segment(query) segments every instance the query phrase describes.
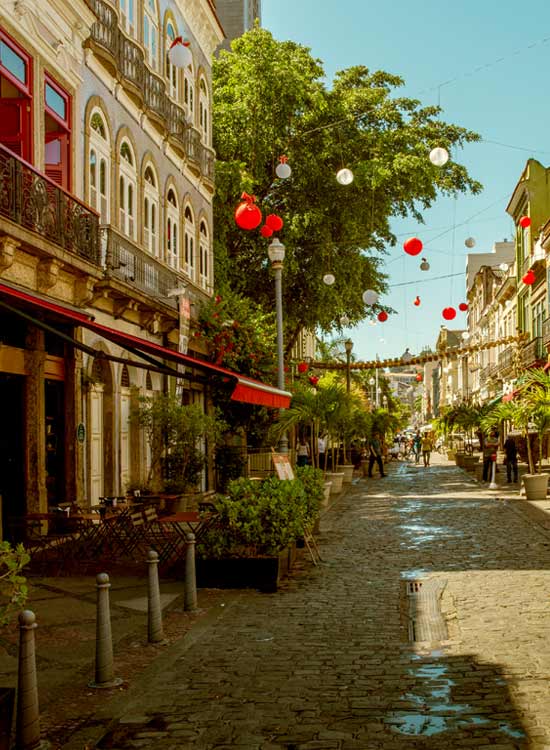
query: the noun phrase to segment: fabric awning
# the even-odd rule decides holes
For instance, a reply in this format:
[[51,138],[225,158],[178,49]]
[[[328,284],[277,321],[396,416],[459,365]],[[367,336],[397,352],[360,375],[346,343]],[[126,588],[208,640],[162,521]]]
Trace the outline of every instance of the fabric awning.
[[7,295],[10,299],[30,304],[56,314],[67,321],[86,328],[136,354],[151,355],[191,368],[201,369],[208,375],[221,377],[234,385],[231,400],[274,408],[287,408],[290,404],[292,394],[230,370],[190,356],[148,340],[98,323],[87,313],[80,312],[45,298],[4,284],[0,284],[0,294]]

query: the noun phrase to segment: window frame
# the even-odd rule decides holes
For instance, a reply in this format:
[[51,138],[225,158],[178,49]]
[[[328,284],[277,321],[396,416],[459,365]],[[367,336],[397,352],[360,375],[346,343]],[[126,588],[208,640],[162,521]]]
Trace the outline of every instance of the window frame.
[[[143,245],[147,253],[156,258],[159,258],[159,229],[160,207],[160,197],[158,187],[158,176],[152,164],[149,161],[145,166],[143,173]],[[149,169],[154,179],[154,185],[147,180],[145,176]],[[153,222],[155,231],[153,233]],[[146,239],[146,230],[147,232],[147,242]]]
[[[121,180],[125,189],[121,192],[119,187],[118,210],[118,226],[122,234],[135,242],[137,233],[137,220],[136,215],[137,203],[136,199],[137,191],[137,180],[136,157],[134,149],[128,138],[124,137],[121,141],[118,150],[118,176],[117,185],[120,186]],[[132,166],[122,155],[121,152],[125,143],[128,147],[133,160]],[[132,213],[128,213],[128,203],[129,187],[132,187]],[[124,226],[122,225],[121,216],[121,211],[125,218]],[[130,226],[130,221],[132,231],[128,232],[125,227]],[[124,207],[121,203],[121,195],[124,202]]]
[[[178,266],[180,250],[179,215],[179,204],[176,191],[171,185],[167,191],[166,204],[166,224],[165,247],[165,262],[172,268],[177,270]],[[173,193],[176,202],[175,206],[169,199],[170,193]]]
[[[184,208],[184,237],[182,261],[183,272],[193,281],[195,277],[195,219],[193,209],[188,202]],[[190,215],[190,219],[188,219],[188,212]],[[192,231],[189,231],[189,226]]]
[[[100,215],[101,224],[110,224],[111,174],[111,161],[110,132],[104,114],[98,107],[94,107],[90,113],[89,118],[88,169],[89,203]],[[95,200],[92,199],[92,189],[91,156],[93,150],[96,155],[96,175]],[[92,125],[92,121],[95,115],[99,115],[105,134],[104,139]],[[101,163],[105,163],[105,195],[101,193]],[[105,201],[105,213],[102,209],[102,201]]]

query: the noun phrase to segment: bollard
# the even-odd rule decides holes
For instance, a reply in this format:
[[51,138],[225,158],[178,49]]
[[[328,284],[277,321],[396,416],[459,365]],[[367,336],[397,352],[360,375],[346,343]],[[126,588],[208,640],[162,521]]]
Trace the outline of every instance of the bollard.
[[34,631],[37,627],[35,614],[28,609],[19,614],[20,637],[19,652],[16,727],[16,750],[28,750],[39,747],[41,743],[40,734],[39,708],[35,653],[35,638]]
[[184,611],[192,611],[197,609],[196,573],[195,566],[195,535],[189,531],[186,535],[185,581],[184,594]]
[[148,567],[148,643],[167,643],[163,632],[162,615],[158,570],[158,564],[159,560],[158,553],[152,549],[148,551],[147,561]]
[[96,635],[95,680],[89,683],[89,687],[98,688],[110,688],[122,684],[122,679],[114,677],[113,651],[109,599],[109,590],[110,586],[108,573],[101,573],[96,576],[97,596]]
[[490,490],[498,489],[498,486],[496,482],[496,467],[497,457],[495,453],[490,457],[492,458],[491,477],[491,481],[489,485]]

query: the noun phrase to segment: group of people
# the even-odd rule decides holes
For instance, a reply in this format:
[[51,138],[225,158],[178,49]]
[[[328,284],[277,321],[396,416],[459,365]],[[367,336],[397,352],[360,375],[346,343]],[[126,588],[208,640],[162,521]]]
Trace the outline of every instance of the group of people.
[[[498,433],[493,429],[485,439],[483,445],[483,469],[482,480],[485,482],[492,480],[493,464],[496,470],[496,465],[498,445]],[[506,467],[507,483],[518,483],[518,448],[514,436],[509,434],[504,442],[503,449],[505,454],[504,461]]]

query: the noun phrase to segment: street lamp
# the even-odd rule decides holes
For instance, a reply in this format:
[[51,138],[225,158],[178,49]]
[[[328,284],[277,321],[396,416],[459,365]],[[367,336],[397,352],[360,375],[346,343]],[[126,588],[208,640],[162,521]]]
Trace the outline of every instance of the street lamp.
[[388,407],[388,399],[386,395],[383,395],[382,400],[384,409],[387,409]]
[[351,354],[353,347],[353,343],[351,339],[347,339],[345,342],[346,360],[346,388],[348,395],[350,392],[350,360]]
[[[268,246],[268,255],[274,275],[275,283],[276,318],[277,336],[277,385],[280,390],[285,390],[284,363],[283,336],[282,288],[282,275],[283,263],[285,256],[285,247],[276,236]],[[288,440],[286,432],[281,435],[278,445],[278,453],[288,453]]]
[[376,382],[374,377],[371,377],[368,382],[371,387],[371,403],[374,403],[374,388],[375,382]]

